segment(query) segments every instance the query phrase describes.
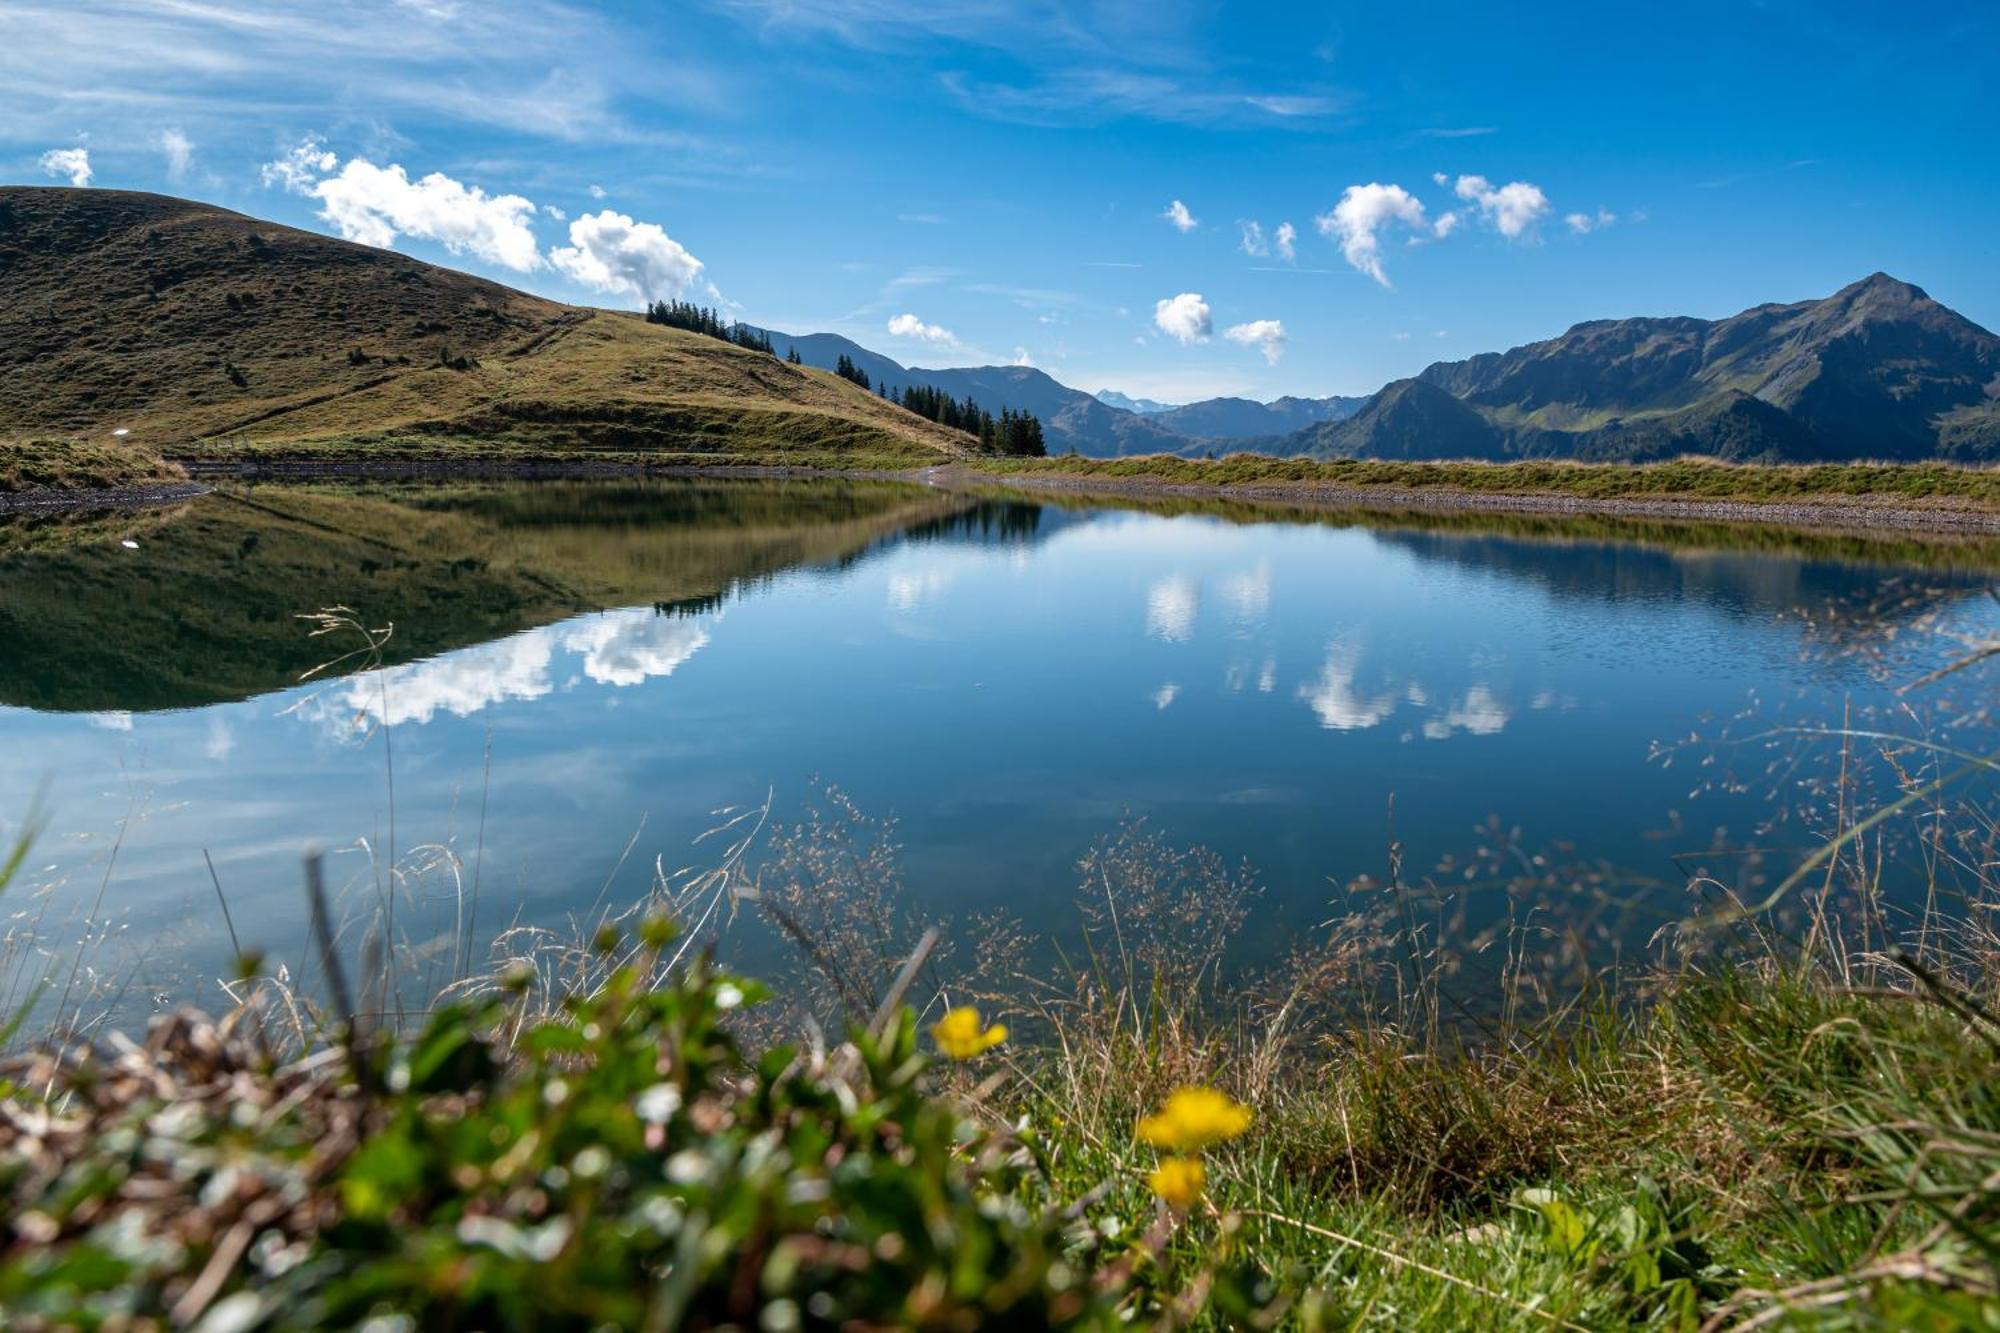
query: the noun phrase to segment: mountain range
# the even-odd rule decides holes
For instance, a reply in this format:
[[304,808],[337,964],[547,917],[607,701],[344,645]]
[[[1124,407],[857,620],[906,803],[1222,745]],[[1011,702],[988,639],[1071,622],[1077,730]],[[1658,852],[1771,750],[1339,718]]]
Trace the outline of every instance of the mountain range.
[[1685,317],[1590,320],[1546,341],[1432,366],[1364,398],[1211,399],[1180,405],[1081,392],[1030,366],[908,367],[836,334],[767,332],[780,358],[795,351],[803,368],[736,345],[612,312],[570,307],[407,257],[165,196],[60,187],[0,187],[0,437],[141,426],[152,443],[342,440],[368,446],[454,439],[523,448],[640,450],[691,457],[725,454],[956,456],[976,444],[826,372],[847,357],[881,390],[925,385],[997,413],[1003,406],[1037,415],[1052,453],[1201,455],[1243,450],[1329,458],[1642,460],[1696,453],[1740,461],[1878,459],[2000,460],[2000,339],[1909,284],[1878,272],[1821,300],[1762,305],[1719,321]]
[[909,368],[836,335],[772,335],[778,347],[795,346],[806,363],[831,367],[845,354],[880,384],[928,384],[996,411],[1003,405],[1042,416],[1052,449],[1103,457],[1152,452],[1195,454],[1247,450],[1286,455],[1411,459],[1569,458],[1628,462],[1698,453],[1736,461],[1941,458],[1982,461],[2000,458],[2000,339],[1931,298],[1921,289],[1878,272],[1822,300],[1759,306],[1727,319],[1634,318],[1585,322],[1555,338],[1455,362],[1439,362],[1368,397],[1283,398],[1267,403],[1224,397],[1180,405],[1070,389],[1041,371],[1021,367]]
[[1556,338],[1456,362],[1442,362],[1386,387],[1346,420],[1319,424],[1285,442],[1285,451],[1333,457],[1460,458],[1557,457],[1602,460],[1643,460],[1695,453],[1742,461],[1947,458],[1976,462],[2000,458],[2000,339],[1909,284],[1878,272],[1821,300],[1759,306],[1727,319],[1637,318],[1583,322]]
[[913,385],[938,389],[957,399],[969,398],[996,414],[1002,407],[1031,412],[1041,419],[1050,451],[1105,457],[1155,453],[1197,454],[1232,448],[1278,448],[1280,440],[1315,424],[1341,420],[1364,404],[1366,398],[1283,398],[1267,403],[1227,396],[1175,406],[1111,394],[1092,395],[1062,384],[1038,368],[1011,365],[964,368],[910,368],[838,334],[818,333],[799,335],[763,328],[781,356],[795,349],[804,364],[832,370],[844,356],[869,376],[871,384],[895,391]]

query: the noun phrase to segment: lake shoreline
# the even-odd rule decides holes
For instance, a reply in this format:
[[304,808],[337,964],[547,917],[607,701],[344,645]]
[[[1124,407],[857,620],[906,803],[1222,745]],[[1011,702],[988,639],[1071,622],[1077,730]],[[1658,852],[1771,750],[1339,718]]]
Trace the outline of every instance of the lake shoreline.
[[1758,524],[1794,528],[1836,525],[1845,530],[1917,532],[1948,534],[2000,534],[2000,512],[1965,507],[1913,505],[1865,497],[1793,501],[1588,497],[1535,492],[1479,492],[1457,488],[1342,486],[1316,481],[1275,481],[1232,483],[1192,483],[1153,478],[1116,478],[985,473],[975,466],[951,465],[929,470],[929,475],[946,477],[950,484],[989,483],[1009,488],[1082,497],[1223,499],[1275,503],[1331,510],[1468,512]]
[[1911,503],[1866,496],[1777,501],[1579,496],[1545,492],[1475,491],[1457,487],[1356,486],[1313,480],[1277,480],[1216,483],[1175,481],[1154,477],[1103,477],[987,471],[975,463],[955,461],[922,468],[826,468],[773,464],[700,464],[534,458],[353,460],[280,459],[247,460],[176,458],[190,479],[186,482],[80,490],[51,488],[0,495],[0,514],[61,512],[74,509],[158,505],[196,498],[211,491],[211,481],[304,481],[475,478],[522,480],[583,480],[627,477],[882,480],[946,487],[991,486],[1025,492],[1112,499],[1222,499],[1345,511],[1521,514],[1699,522],[1952,535],[2000,535],[2000,511],[1958,505]]

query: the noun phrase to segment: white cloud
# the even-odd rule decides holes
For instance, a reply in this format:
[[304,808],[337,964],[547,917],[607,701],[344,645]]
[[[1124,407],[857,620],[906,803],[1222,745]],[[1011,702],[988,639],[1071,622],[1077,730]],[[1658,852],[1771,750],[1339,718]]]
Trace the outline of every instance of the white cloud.
[[1461,175],[1456,182],[1455,191],[1458,197],[1477,206],[1485,220],[1503,236],[1511,239],[1520,237],[1550,211],[1549,201],[1541,188],[1523,181],[1514,181],[1496,189],[1486,177],[1477,175]]
[[909,613],[937,602],[954,579],[951,571],[935,568],[916,572],[903,572],[890,575],[887,582],[887,598],[890,609],[897,612]]
[[1239,221],[1241,232],[1240,250],[1251,257],[1267,257],[1271,251],[1260,222],[1254,220]]
[[1181,688],[1178,683],[1169,681],[1161,685],[1152,695],[1152,699],[1157,709],[1163,711],[1173,703],[1179,695]]
[[47,150],[39,158],[40,169],[46,174],[53,177],[67,177],[71,186],[79,188],[89,186],[94,174],[86,148],[79,147]]
[[284,153],[281,157],[262,166],[260,173],[264,186],[282,188],[292,193],[310,195],[319,178],[335,170],[338,164],[338,157],[329,150],[318,136],[309,135]]
[[1221,585],[1221,594],[1240,621],[1251,622],[1262,619],[1269,609],[1272,590],[1272,572],[1268,561],[1260,561],[1254,568],[1225,579]]
[[1439,239],[1443,239],[1447,237],[1454,231],[1461,220],[1460,214],[1452,210],[1437,217],[1432,229],[1434,236]]
[[1295,260],[1296,256],[1295,244],[1297,233],[1293,224],[1288,221],[1281,223],[1274,234],[1274,247],[1278,256],[1288,262]]
[[1212,331],[1211,309],[1199,293],[1182,293],[1156,302],[1154,323],[1162,331],[1185,345],[1206,340]]
[[1184,235],[1198,228],[1199,222],[1180,199],[1174,199],[1160,216]]
[[950,330],[940,325],[927,323],[915,314],[906,312],[893,317],[888,321],[887,330],[892,336],[954,347],[958,345],[958,339]]
[[601,200],[607,197],[607,192],[601,185],[593,184],[588,187],[588,192],[593,199],[597,200]]
[[543,205],[542,212],[555,221],[564,222],[568,220],[568,215],[565,210],[558,206],[552,205]]
[[121,732],[129,732],[133,730],[133,714],[129,711],[120,710],[96,713],[88,715],[89,725],[97,729]]
[[562,637],[562,648],[582,656],[582,673],[592,681],[617,687],[631,687],[653,678],[669,676],[710,641],[708,631],[694,621],[641,612],[635,613],[612,613],[584,620]]
[[1425,738],[1436,740],[1449,739],[1457,730],[1480,736],[1500,734],[1511,718],[1510,711],[1485,684],[1474,684],[1459,701],[1442,716],[1427,719],[1422,728]]
[[1595,215],[1578,212],[1567,214],[1564,219],[1573,234],[1581,235],[1610,226],[1617,221],[1617,216],[1600,206]]
[[1268,363],[1275,365],[1283,355],[1288,336],[1281,321],[1268,319],[1249,322],[1229,327],[1223,335],[1226,340],[1260,350]]
[[1340,731],[1366,730],[1380,724],[1395,712],[1400,700],[1395,692],[1365,695],[1355,689],[1355,662],[1353,654],[1337,645],[1330,645],[1323,663],[1319,680],[1298,687],[1297,696],[1310,706],[1324,729]]
[[309,193],[322,203],[321,215],[343,238],[387,249],[400,234],[438,242],[454,254],[464,253],[518,272],[531,272],[543,263],[531,225],[535,205],[519,195],[492,195],[435,171],[413,182],[400,164],[381,167],[359,158],[348,160],[339,173],[318,182]]
[[531,272],[544,262],[531,226],[536,206],[517,194],[492,195],[437,172],[412,182],[402,165],[379,166],[362,158],[349,159],[343,167],[320,139],[310,137],[262,168],[263,181],[320,202],[320,217],[345,239],[387,249],[402,235],[439,242],[454,254],[464,253],[518,272]]
[[1429,228],[1423,204],[1400,185],[1372,183],[1347,187],[1335,208],[1315,219],[1320,234],[1338,240],[1347,263],[1386,287],[1390,285],[1381,263],[1381,245],[1378,233],[1396,222],[1420,231]]
[[1014,354],[1010,364],[1020,367],[1031,367],[1035,364],[1029,352],[1025,347],[1017,346],[1014,350]]
[[579,217],[569,224],[570,246],[550,250],[548,261],[564,275],[592,289],[643,301],[678,299],[700,274],[704,265],[656,224],[635,222],[631,217],[608,209]]
[[167,175],[170,180],[179,181],[185,178],[192,164],[194,145],[187,135],[178,128],[166,128],[155,137],[155,143],[166,158]]
[[658,615],[644,608],[585,616],[567,624],[538,629],[429,660],[355,675],[311,701],[300,715],[340,736],[381,723],[423,725],[442,713],[464,718],[501,702],[538,700],[557,691],[559,654],[567,654],[581,660],[563,663],[563,676],[572,668],[592,682],[622,689],[671,674],[710,641],[709,630],[701,622]]
[[1185,575],[1174,575],[1154,583],[1148,590],[1146,616],[1147,634],[1168,642],[1185,642],[1191,637],[1200,606],[1200,584]]

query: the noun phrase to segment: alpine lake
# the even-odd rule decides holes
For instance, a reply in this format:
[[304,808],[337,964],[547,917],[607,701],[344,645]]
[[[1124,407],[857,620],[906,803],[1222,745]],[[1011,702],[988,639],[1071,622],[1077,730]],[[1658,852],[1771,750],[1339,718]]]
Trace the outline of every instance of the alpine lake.
[[[297,975],[311,957],[301,857],[318,847],[349,948],[381,929],[434,977],[476,969],[510,927],[580,933],[677,874],[721,865],[740,840],[739,884],[770,872],[769,840],[806,823],[910,920],[1017,924],[1044,958],[1072,956],[1090,849],[1136,830],[1170,848],[1202,847],[1257,886],[1237,955],[1250,968],[1348,910],[1370,883],[1420,886],[1424,911],[1471,928],[1522,905],[1504,881],[1554,890],[1533,908],[1559,930],[1590,926],[1608,949],[1637,951],[1706,895],[1757,895],[1822,846],[1825,808],[1887,759],[1840,728],[1948,738],[1951,753],[1988,753],[1993,730],[1966,677],[1905,690],[1999,627],[2000,543],[1571,519],[1338,513],[1210,501],[1105,502],[884,481],[660,479],[227,484],[185,504],[0,520],[0,833],[43,821],[24,874],[2,903],[16,990],[74,941],[88,945],[83,979],[106,1011],[214,995],[240,946]],[[694,926],[725,956],[753,970],[779,967],[781,943],[753,899],[726,894]]]

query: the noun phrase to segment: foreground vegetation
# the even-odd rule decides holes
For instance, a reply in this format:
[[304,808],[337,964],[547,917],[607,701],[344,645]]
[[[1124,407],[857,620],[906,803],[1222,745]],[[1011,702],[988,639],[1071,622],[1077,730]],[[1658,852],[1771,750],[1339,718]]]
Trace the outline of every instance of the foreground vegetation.
[[[1008,1040],[964,1009],[920,1029],[900,990],[834,1049],[756,1041],[759,989],[690,955],[663,914],[598,933],[588,983],[551,1000],[525,962],[501,971],[400,1039],[350,1015],[305,1046],[274,986],[220,1021],[163,1016],[142,1041],[54,1048],[9,1066],[0,1139],[0,1295],[14,1327],[345,1327],[394,1316],[424,1328],[928,1327],[1184,1325],[1414,1328],[1985,1327],[1999,1315],[2000,1117],[1990,987],[1976,996],[1917,964],[1852,968],[1773,954],[1683,972],[1632,1013],[1608,996],[1474,1045],[1418,1027],[1379,1023],[1307,1037],[1284,1030],[1297,994],[1266,994],[1233,1017],[1089,987],[1042,1012],[1057,1023],[1038,1040]],[[1164,940],[1141,933],[1136,964]]]
[[1946,505],[1982,509],[2000,508],[2000,469],[1933,463],[1879,463],[1784,465],[1728,464],[1698,459],[1646,464],[1595,464],[1552,461],[1500,463],[1309,459],[1233,454],[1213,461],[1164,454],[1099,460],[1072,455],[1044,460],[982,459],[973,465],[982,472],[1009,477],[1163,483],[1176,486],[1277,487],[1308,494],[1314,489],[1401,491],[1459,491],[1488,495],[1540,495],[1594,499],[1672,499],[1733,500],[1760,503],[1832,501]]

